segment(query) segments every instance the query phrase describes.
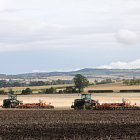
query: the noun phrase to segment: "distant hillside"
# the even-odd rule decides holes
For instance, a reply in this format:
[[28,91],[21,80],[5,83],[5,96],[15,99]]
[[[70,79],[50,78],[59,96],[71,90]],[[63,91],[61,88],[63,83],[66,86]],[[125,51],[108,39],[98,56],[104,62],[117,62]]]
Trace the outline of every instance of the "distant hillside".
[[85,75],[96,75],[94,76],[98,75],[96,76],[103,75],[113,75],[120,76],[124,75],[131,76],[140,76],[140,69],[94,69],[90,68],[92,69],[88,68],[84,68],[86,69],[82,69],[78,71],[75,72],[78,73]]
[[11,75],[0,74],[0,78],[9,78],[14,79],[12,78],[18,79],[18,78],[22,79],[35,78],[44,78],[52,76],[74,76],[76,74],[81,74],[87,76],[102,76],[106,75],[111,76],[128,76],[126,77],[133,76],[140,76],[140,69],[98,69],[88,68],[84,68],[86,69],[76,70],[78,71],[62,72],[50,72],[46,73],[48,72],[40,73],[27,73],[23,74]]
[[7,75],[5,74],[0,74],[0,78],[2,78],[2,79],[7,77]]

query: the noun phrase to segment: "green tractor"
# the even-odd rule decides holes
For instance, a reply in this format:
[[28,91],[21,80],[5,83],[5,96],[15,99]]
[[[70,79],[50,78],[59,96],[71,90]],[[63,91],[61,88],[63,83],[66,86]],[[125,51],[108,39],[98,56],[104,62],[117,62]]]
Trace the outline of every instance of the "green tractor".
[[72,104],[71,108],[74,108],[74,110],[88,110],[95,109],[97,105],[98,106],[99,105],[98,101],[94,100],[91,99],[91,94],[86,93],[88,94],[85,93],[83,94],[81,94],[81,99],[75,99],[73,103]]
[[15,108],[18,106],[16,105],[22,104],[22,101],[17,100],[17,95],[9,94],[8,97],[8,99],[4,99],[3,102],[3,106],[1,107],[6,108]]

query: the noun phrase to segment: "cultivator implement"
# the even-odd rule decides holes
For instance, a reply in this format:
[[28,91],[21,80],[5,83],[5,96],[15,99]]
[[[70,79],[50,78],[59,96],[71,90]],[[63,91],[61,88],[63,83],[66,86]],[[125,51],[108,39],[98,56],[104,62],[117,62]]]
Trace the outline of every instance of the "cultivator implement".
[[21,108],[32,109],[54,109],[54,106],[50,104],[42,103],[28,103],[24,104],[21,104],[16,106],[16,108],[20,108],[23,109]]
[[125,106],[116,106],[112,107],[114,106],[105,107],[101,105],[97,107],[93,107],[93,110],[140,110],[140,107],[138,106],[133,106],[129,107]]
[[27,108],[32,109],[34,108],[35,109],[54,109],[54,106],[49,103],[48,104],[44,101],[43,100],[39,100],[39,103],[24,103],[21,101],[17,100],[17,96],[15,95],[10,95],[9,93],[8,98],[9,99],[5,99],[4,98],[2,107],[5,108],[18,108],[23,109],[21,108],[29,109]]
[[100,105],[96,106],[95,107],[96,110],[140,110],[140,107],[135,105],[137,104],[136,103],[133,105],[132,106],[130,100],[126,99],[122,99],[122,103],[104,103]]
[[140,110],[140,107],[135,105],[137,104],[136,103],[133,105],[132,106],[130,100],[126,99],[122,99],[122,103],[104,103],[100,104],[99,101],[93,100],[91,98],[91,94],[81,94],[81,99],[75,99],[73,104],[72,104],[71,108],[74,108],[76,110]]

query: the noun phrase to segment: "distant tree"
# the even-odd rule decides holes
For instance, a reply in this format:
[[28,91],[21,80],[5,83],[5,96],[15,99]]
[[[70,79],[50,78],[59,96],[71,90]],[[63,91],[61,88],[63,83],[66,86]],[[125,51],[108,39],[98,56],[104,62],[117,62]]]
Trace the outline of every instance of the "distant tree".
[[9,89],[8,93],[10,94],[14,94],[14,91],[11,89]]
[[98,82],[95,78],[94,84],[95,82],[95,85],[99,83]]
[[75,87],[78,88],[80,94],[81,91],[82,92],[85,87],[89,85],[89,82],[87,78],[80,74],[76,74],[78,75],[75,75],[74,80],[73,78],[75,85]]
[[65,92],[63,90],[59,90],[59,94],[63,94]]
[[59,79],[55,82],[59,85],[64,84],[64,81],[60,79]]
[[130,79],[128,80],[123,80],[123,84],[130,86],[133,85],[140,85],[140,79]]
[[45,85],[45,82],[41,81],[33,81],[31,82],[30,82],[29,86],[41,86]]
[[9,87],[7,85],[7,81],[5,80],[0,80],[0,88],[5,87]]
[[44,89],[44,93],[48,94],[52,94],[56,93],[56,89],[54,87],[50,87],[52,88],[49,88],[45,90]]
[[95,83],[98,84],[107,84],[112,83],[114,82],[110,79],[106,79],[104,80],[103,80],[99,82]]
[[77,93],[78,92],[76,88],[72,86],[68,86],[68,88],[67,86],[65,92],[68,93]]
[[56,89],[53,87],[52,86],[49,90],[50,93],[56,93]]
[[27,94],[31,94],[32,92],[33,91],[29,88],[26,88],[24,91],[23,89],[21,94],[26,95]]
[[22,86],[22,84],[18,82],[12,82],[14,83],[7,83],[12,86],[10,87],[18,87]]
[[53,84],[49,81],[46,81],[45,84],[46,85],[50,85]]
[[124,79],[123,84],[128,85],[129,85],[129,80],[125,80]]
[[3,94],[1,95],[5,94],[5,91],[4,90],[0,90],[0,94]]

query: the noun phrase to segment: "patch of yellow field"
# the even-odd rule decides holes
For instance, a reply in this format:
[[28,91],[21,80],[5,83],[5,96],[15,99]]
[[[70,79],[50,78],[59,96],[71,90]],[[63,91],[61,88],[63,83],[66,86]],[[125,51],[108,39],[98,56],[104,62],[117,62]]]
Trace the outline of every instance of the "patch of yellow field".
[[86,93],[88,90],[135,90],[133,89],[137,90],[140,90],[140,85],[136,85],[130,86],[124,85],[121,83],[113,83],[109,84],[102,84],[90,86],[86,88],[85,89]]

